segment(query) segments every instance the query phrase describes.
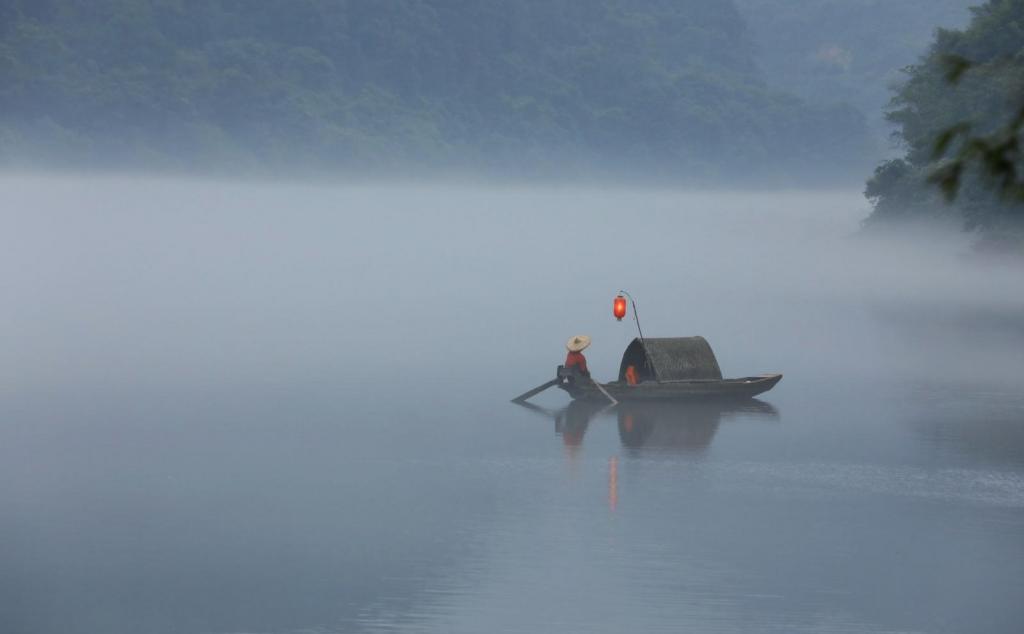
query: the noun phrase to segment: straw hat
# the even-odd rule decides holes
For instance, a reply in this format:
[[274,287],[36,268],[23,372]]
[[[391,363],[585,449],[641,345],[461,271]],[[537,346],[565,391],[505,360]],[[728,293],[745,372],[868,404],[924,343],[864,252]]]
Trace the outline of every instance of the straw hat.
[[591,337],[586,335],[579,335],[569,339],[565,347],[571,352],[579,352],[587,348],[591,343]]

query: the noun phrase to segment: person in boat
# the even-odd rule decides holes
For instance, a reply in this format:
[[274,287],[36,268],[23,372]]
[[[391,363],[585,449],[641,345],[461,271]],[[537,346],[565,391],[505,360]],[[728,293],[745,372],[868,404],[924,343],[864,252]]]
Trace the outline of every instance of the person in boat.
[[566,345],[568,352],[564,366],[567,369],[574,369],[581,375],[590,379],[590,374],[587,365],[586,358],[581,352],[591,344],[591,338],[586,335],[578,335],[569,339]]

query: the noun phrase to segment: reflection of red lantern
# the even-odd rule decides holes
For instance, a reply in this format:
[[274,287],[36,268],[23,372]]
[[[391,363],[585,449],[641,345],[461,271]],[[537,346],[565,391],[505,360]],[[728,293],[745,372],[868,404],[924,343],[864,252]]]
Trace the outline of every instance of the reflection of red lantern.
[[626,314],[626,300],[622,295],[618,295],[614,300],[613,313],[617,320],[621,321]]

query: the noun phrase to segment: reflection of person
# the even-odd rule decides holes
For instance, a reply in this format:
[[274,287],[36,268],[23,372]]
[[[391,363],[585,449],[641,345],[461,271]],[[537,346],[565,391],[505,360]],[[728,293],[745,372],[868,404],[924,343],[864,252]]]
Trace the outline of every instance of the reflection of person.
[[591,338],[586,335],[579,335],[569,339],[566,345],[568,352],[565,363],[565,368],[568,369],[574,368],[582,375],[589,378],[590,374],[587,365],[586,359],[581,352],[591,344]]
[[572,447],[580,446],[591,420],[598,411],[599,404],[586,401],[572,400],[564,410],[557,415],[555,422],[555,428],[557,433],[561,434],[565,446]]

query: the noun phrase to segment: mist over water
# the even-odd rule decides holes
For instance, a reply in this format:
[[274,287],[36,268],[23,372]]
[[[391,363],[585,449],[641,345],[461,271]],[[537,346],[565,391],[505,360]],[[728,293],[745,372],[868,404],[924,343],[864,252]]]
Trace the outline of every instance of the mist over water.
[[[0,278],[4,363],[0,365],[0,562],[1,622],[12,632],[435,632],[522,631],[1017,632],[1024,618],[1019,600],[1024,586],[1024,265],[971,256],[969,235],[875,239],[858,233],[868,207],[858,191],[692,191],[612,187],[440,184],[311,185],[20,174],[0,178]],[[552,377],[569,335],[591,334],[588,362],[598,380],[611,380],[636,327],[611,318],[611,299],[623,287],[636,297],[645,336],[706,336],[727,377],[782,371],[784,380],[753,407],[585,410],[552,390],[535,399],[545,412],[515,407],[507,399]]]

